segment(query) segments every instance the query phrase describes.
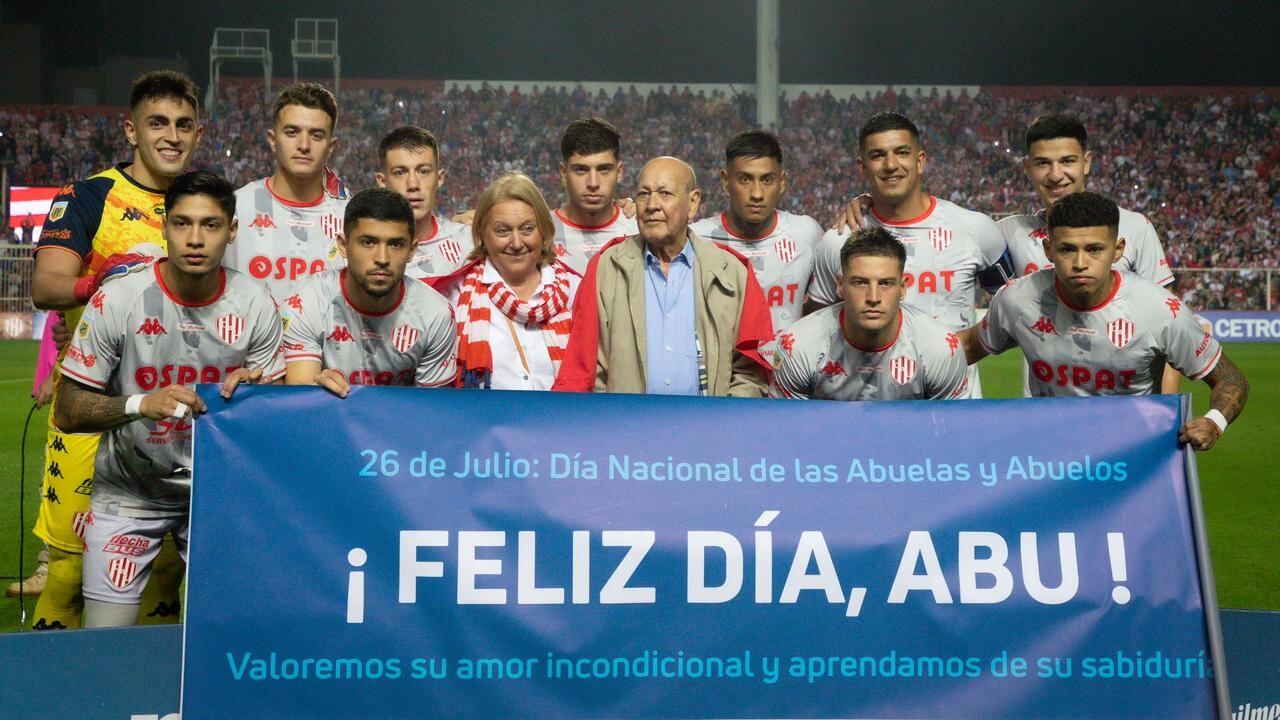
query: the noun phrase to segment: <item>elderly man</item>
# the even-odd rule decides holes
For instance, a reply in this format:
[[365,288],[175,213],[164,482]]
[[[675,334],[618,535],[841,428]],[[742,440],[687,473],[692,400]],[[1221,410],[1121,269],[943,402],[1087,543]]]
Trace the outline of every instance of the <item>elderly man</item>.
[[575,300],[573,329],[555,386],[555,390],[693,395],[761,397],[766,389],[767,367],[758,348],[773,337],[769,313],[760,285],[743,257],[704,240],[687,227],[701,202],[695,175],[689,164],[672,157],[661,157],[648,162],[639,175],[636,197],[640,234],[615,240],[593,257]]

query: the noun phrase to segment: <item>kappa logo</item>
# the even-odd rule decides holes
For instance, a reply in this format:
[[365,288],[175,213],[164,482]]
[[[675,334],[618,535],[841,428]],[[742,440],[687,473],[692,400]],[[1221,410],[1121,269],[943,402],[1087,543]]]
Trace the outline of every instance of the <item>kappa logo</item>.
[[1165,301],[1166,306],[1171,310],[1172,316],[1176,318],[1182,306],[1180,300],[1174,297],[1168,297]]
[[56,504],[61,504],[60,498],[59,498],[55,488],[49,486],[45,494],[45,498],[48,502]]
[[945,340],[950,352],[950,356],[954,356],[960,344],[957,334],[948,332],[945,336]]
[[890,361],[890,371],[891,375],[896,382],[901,385],[905,385],[911,382],[915,377],[917,368],[917,364],[915,360],[909,357],[899,356]]
[[140,209],[134,207],[130,207],[123,212],[120,221],[131,221],[148,220],[151,218]]
[[1123,319],[1117,319],[1107,324],[1107,330],[1108,338],[1117,349],[1123,349],[1131,340],[1135,330],[1135,325],[1130,321]]
[[40,618],[31,628],[36,631],[53,630],[64,630],[68,627],[58,620],[48,621],[44,618]]
[[1030,232],[1030,237],[1038,241],[1048,240],[1049,236],[1046,228],[1042,227],[1038,227]]
[[146,318],[138,329],[134,334],[149,336],[162,335],[167,335],[167,331],[157,318]]
[[842,365],[834,361],[828,361],[819,371],[820,375],[830,377],[847,376],[847,371]]
[[52,461],[46,471],[49,477],[58,478],[64,478],[64,475],[56,461]]
[[257,213],[252,222],[248,225],[251,227],[263,231],[277,227],[270,215],[266,213]]
[[1039,332],[1043,334],[1052,334],[1057,335],[1058,333],[1053,323],[1049,318],[1042,316],[1030,327],[1031,330]]
[[68,184],[63,186],[58,192],[59,196],[74,198],[76,195],[74,184]]
[[145,616],[150,617],[177,617],[180,613],[180,601],[176,600],[172,602],[167,603],[163,601],[159,601],[154,609]]
[[109,577],[110,583],[119,589],[123,589],[129,585],[136,577],[138,573],[138,565],[127,557],[121,556],[112,560],[108,565]]
[[67,453],[68,451],[62,437],[60,435],[55,437],[48,447],[55,452]]
[[336,342],[350,342],[354,340],[347,326],[345,325],[336,325],[327,339]]
[[285,299],[285,304],[298,312],[302,312],[302,302],[299,294],[294,294]]
[[100,312],[103,311],[104,293],[100,290],[92,296],[90,303],[91,307]]

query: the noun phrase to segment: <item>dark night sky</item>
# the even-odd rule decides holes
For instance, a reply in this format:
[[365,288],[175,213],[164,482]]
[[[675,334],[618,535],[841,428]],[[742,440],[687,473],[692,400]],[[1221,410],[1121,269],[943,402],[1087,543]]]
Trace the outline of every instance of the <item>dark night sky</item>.
[[[74,66],[95,65],[108,55],[185,56],[198,82],[206,75],[212,30],[216,25],[270,28],[278,76],[291,73],[288,51],[294,17],[336,17],[340,20],[343,72],[347,77],[544,79],[682,82],[753,82],[754,75],[755,1],[647,0],[643,2],[478,2],[309,0],[305,1],[177,3],[90,0],[82,2],[4,3],[4,20],[41,24],[51,63]],[[1207,3],[1068,0],[1057,2],[966,2],[782,0],[782,82],[802,83],[1081,84],[1280,84],[1280,2]]]

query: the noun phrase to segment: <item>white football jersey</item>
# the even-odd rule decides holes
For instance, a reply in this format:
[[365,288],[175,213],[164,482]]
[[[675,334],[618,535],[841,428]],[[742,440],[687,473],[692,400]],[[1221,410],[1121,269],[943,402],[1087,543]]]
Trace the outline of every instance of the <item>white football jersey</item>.
[[[1144,215],[1120,208],[1119,236],[1125,239],[1124,254],[1114,263],[1117,269],[1141,276],[1161,286],[1170,285],[1174,279],[1162,245],[1154,227]],[[1028,215],[1016,215],[1003,218],[997,223],[1003,234],[1012,260],[1014,274],[1020,277],[1052,265],[1044,253],[1043,241],[1049,237],[1044,212]]]
[[228,246],[223,265],[265,283],[275,297],[284,297],[292,284],[302,277],[345,266],[345,260],[339,251],[337,239],[343,230],[343,220],[347,201],[324,193],[313,203],[293,203],[274,194],[269,185],[269,177],[250,183],[236,191],[236,215],[239,225],[236,241]]
[[967,389],[967,361],[956,334],[939,323],[908,307],[901,307],[897,334],[892,342],[880,348],[861,348],[850,342],[843,331],[844,305],[840,304],[825,308],[797,321],[791,329],[780,334],[771,387],[772,397],[801,399],[867,400],[948,399],[964,397]]
[[449,274],[466,263],[468,255],[475,246],[470,226],[432,215],[429,220],[433,223],[433,233],[419,243],[414,257],[406,268],[406,277],[418,279]]
[[1221,347],[1177,298],[1151,281],[1132,274],[1113,271],[1115,286],[1111,295],[1095,308],[1074,308],[1058,291],[1055,272],[1051,267],[1021,278],[997,292],[978,330],[978,338],[988,352],[997,353],[1019,345],[1031,369],[1030,390],[1033,397],[1153,394],[1158,391],[1160,376],[1155,370],[1167,362],[1190,378],[1200,379],[1215,368],[1221,356]]
[[392,309],[376,315],[360,312],[348,300],[343,286],[344,270],[305,278],[294,287],[293,293],[282,302],[280,310],[284,327],[284,362],[317,361],[326,369],[337,369],[353,385],[387,385],[437,387],[450,385],[456,377],[456,331],[451,308],[443,296],[420,281],[408,280],[401,283],[400,300]]
[[590,259],[613,239],[638,234],[638,227],[635,219],[623,216],[621,209],[615,208],[612,218],[604,224],[597,226],[584,226],[575,224],[566,218],[559,209],[553,211],[552,218],[555,229],[555,247],[558,258],[581,275],[585,274]]
[[[952,330],[960,330],[974,324],[978,286],[978,273],[996,263],[1005,251],[1004,238],[994,220],[984,214],[964,209],[948,201],[929,196],[929,208],[919,217],[899,222],[883,220],[871,212],[866,215],[869,224],[886,228],[903,243],[907,254],[903,280],[907,291],[902,304],[919,310]],[[817,302],[830,305],[839,301],[836,286],[840,272],[840,249],[849,237],[831,230],[825,234],[819,248],[815,265],[815,278],[809,294]],[[966,398],[981,398],[981,387],[977,366],[969,368],[969,380]]]
[[[821,226],[810,217],[776,210],[773,228],[760,239],[749,239],[736,235],[730,230],[724,213],[705,218],[693,224],[690,228],[702,238],[728,247],[749,259],[769,306],[775,334],[785,330],[801,317],[807,291],[814,269],[815,251],[824,234]],[[771,352],[775,343],[770,343],[763,351]]]
[[[135,273],[106,284],[89,302],[62,364],[63,375],[113,396],[128,396],[172,385],[194,386],[198,383],[221,383],[228,374],[241,367],[263,370],[262,382],[269,382],[283,375],[280,318],[265,286],[231,270],[222,269],[223,286],[216,298],[194,306],[174,297],[162,281],[159,261],[148,271]],[[189,502],[192,464],[192,418],[133,421],[104,433],[96,457],[92,507],[111,514],[132,517],[168,517],[186,514]]]

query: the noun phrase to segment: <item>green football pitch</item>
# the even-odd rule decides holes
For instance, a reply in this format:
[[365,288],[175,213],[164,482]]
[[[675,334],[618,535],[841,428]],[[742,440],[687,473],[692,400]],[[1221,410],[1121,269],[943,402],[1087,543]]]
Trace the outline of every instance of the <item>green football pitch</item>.
[[[1222,607],[1280,609],[1280,566],[1275,549],[1280,548],[1280,522],[1275,521],[1280,502],[1280,446],[1272,433],[1280,426],[1280,346],[1263,344],[1230,344],[1226,350],[1250,379],[1251,393],[1245,413],[1213,451],[1198,456],[1203,497],[1219,600]],[[25,454],[25,489],[20,490],[24,423],[32,406],[30,395],[32,372],[37,345],[34,341],[0,341],[0,579],[5,586],[18,575],[19,538],[23,538],[24,571],[32,570],[40,545],[29,532],[37,509],[48,408],[31,414]],[[1020,356],[1013,352],[983,361],[982,382],[987,398],[1018,397],[1021,392]],[[19,629],[20,608],[17,599],[0,597],[0,632]],[[1207,387],[1202,383],[1186,383],[1193,392],[1196,413],[1207,410]],[[1074,428],[1063,436],[1088,439],[1089,428]],[[20,506],[26,517],[19,518]]]

